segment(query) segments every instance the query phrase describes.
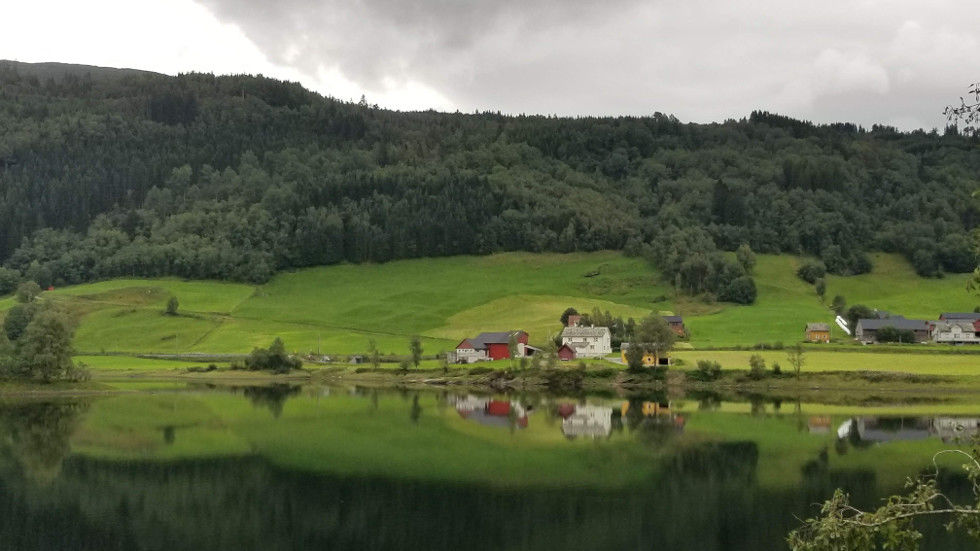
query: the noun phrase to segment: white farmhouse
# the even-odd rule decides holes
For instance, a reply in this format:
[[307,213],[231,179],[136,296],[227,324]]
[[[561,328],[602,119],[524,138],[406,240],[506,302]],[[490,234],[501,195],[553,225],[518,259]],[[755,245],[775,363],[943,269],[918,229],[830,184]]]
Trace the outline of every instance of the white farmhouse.
[[980,330],[978,330],[979,322],[973,322],[966,320],[952,320],[934,322],[932,333],[933,340],[938,343],[961,344],[980,344]]
[[566,327],[561,334],[562,344],[566,345],[575,350],[577,358],[588,358],[603,357],[612,353],[610,330],[606,327],[576,327]]

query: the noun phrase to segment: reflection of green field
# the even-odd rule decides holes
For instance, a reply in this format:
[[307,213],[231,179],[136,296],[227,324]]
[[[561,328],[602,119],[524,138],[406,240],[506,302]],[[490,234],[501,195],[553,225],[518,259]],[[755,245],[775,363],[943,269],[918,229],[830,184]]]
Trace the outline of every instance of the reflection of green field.
[[[346,394],[321,395],[309,388],[299,396],[286,399],[277,417],[267,402],[251,403],[245,396],[222,393],[187,393],[119,396],[94,401],[71,445],[77,453],[109,459],[166,459],[257,454],[281,466],[313,472],[478,483],[500,486],[527,485],[620,488],[650,480],[672,454],[705,441],[755,441],[760,454],[755,476],[763,486],[785,488],[798,484],[803,467],[828,449],[828,468],[845,470],[868,469],[879,472],[879,480],[894,485],[928,465],[934,452],[949,447],[936,439],[912,442],[892,442],[838,455],[834,450],[834,434],[810,434],[806,424],[811,415],[832,415],[835,428],[850,416],[889,412],[962,414],[980,411],[980,404],[942,410],[943,405],[894,410],[832,407],[803,403],[798,414],[786,403],[779,414],[769,405],[754,416],[743,412],[749,404],[725,404],[717,411],[698,411],[695,401],[678,401],[674,408],[688,420],[681,436],[651,439],[629,429],[613,433],[607,440],[567,440],[561,432],[561,419],[550,413],[555,403],[533,412],[526,430],[484,426],[462,418],[435,393],[420,393],[417,422],[412,422],[412,395],[350,396]],[[164,429],[174,427],[173,444],[165,442]],[[619,400],[598,400],[618,410]]]
[[[954,354],[918,354],[851,352],[839,352],[808,350],[805,354],[804,372],[851,371],[887,371],[927,375],[980,375],[980,355]],[[698,360],[718,361],[724,369],[749,370],[749,357],[758,353],[765,359],[767,367],[771,367],[773,363],[779,363],[784,373],[790,373],[792,369],[785,351],[676,351],[673,356],[677,359],[683,359],[685,363],[682,369],[694,369]]]
[[[554,426],[536,419],[526,430],[511,431],[477,425],[460,418],[452,408],[438,402],[434,393],[421,395],[418,424],[410,420],[411,400],[389,396],[378,399],[376,409],[369,398],[344,396],[290,398],[277,419],[265,407],[251,405],[244,397],[225,394],[171,394],[147,396],[124,396],[95,401],[72,445],[76,452],[105,458],[140,459],[237,455],[248,449],[280,465],[306,470],[356,475],[386,475],[411,478],[486,482],[500,485],[523,484],[596,484],[619,487],[650,474],[657,451],[638,448],[619,438],[605,447],[586,441],[568,443],[560,433],[560,421]],[[176,426],[174,445],[167,445],[163,439],[164,426]]]

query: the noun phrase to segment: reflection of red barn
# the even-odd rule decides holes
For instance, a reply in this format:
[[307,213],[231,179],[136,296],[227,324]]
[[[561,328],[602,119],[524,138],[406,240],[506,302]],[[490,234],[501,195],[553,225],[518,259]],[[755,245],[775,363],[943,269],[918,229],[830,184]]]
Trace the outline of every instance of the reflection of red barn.
[[576,350],[567,344],[564,344],[558,349],[557,354],[558,358],[563,361],[567,361],[575,359],[576,355]]
[[490,400],[485,408],[486,414],[497,416],[506,416],[510,414],[511,405],[509,401]]
[[557,411],[558,415],[564,419],[566,419],[575,413],[576,408],[575,404],[563,403],[558,406]]
[[497,417],[510,417],[513,408],[513,414],[517,416],[515,420],[517,425],[522,428],[528,427],[528,417],[526,412],[521,408],[512,406],[511,402],[498,400],[490,400],[487,404],[484,410],[488,416]]

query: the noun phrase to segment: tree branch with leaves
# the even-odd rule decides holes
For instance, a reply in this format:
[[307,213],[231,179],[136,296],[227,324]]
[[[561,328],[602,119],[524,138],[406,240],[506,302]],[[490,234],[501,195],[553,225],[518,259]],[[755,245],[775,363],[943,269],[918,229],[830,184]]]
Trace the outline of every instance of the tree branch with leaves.
[[[851,505],[849,495],[839,488],[822,506],[819,516],[806,520],[802,526],[789,534],[787,541],[792,551],[861,551],[879,549],[910,551],[918,549],[922,535],[914,524],[916,519],[939,516],[948,519],[946,526],[949,531],[960,529],[973,538],[980,540],[980,445],[975,442],[972,452],[954,449],[940,451],[933,457],[934,473],[908,480],[905,493],[887,498],[883,505],[872,511],[865,511]],[[939,489],[937,482],[940,471],[938,459],[946,455],[960,455],[965,458],[964,469],[972,486],[973,498],[969,504],[956,504]]]

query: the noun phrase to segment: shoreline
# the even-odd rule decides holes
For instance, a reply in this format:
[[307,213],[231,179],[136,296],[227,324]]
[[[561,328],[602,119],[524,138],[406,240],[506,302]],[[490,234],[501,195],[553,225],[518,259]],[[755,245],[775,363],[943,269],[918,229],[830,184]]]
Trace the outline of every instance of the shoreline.
[[279,384],[295,385],[358,386],[377,388],[404,388],[422,390],[466,390],[489,393],[546,392],[570,394],[609,393],[620,395],[651,393],[683,394],[698,393],[799,397],[821,395],[857,400],[908,395],[933,395],[939,398],[980,395],[980,376],[956,375],[919,375],[896,372],[868,371],[829,371],[802,373],[800,378],[787,374],[751,381],[746,370],[725,370],[719,379],[712,381],[698,381],[691,378],[689,369],[672,369],[660,378],[651,372],[631,373],[621,368],[567,368],[527,370],[421,369],[402,370],[349,366],[307,368],[287,374],[221,369],[210,371],[194,371],[184,368],[157,370],[93,370],[90,380],[82,382],[56,382],[47,384],[24,381],[0,381],[0,398],[21,397],[97,396],[141,391],[124,386],[133,383],[182,383],[222,386],[265,386]]

